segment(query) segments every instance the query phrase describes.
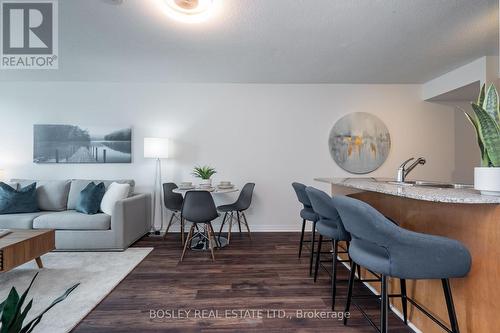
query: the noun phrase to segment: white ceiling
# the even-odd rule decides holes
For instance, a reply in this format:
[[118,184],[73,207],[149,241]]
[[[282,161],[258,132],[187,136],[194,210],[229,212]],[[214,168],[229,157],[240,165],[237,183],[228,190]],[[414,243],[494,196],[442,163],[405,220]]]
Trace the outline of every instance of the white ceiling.
[[157,0],[123,0],[121,4],[113,4],[114,0],[59,0],[60,69],[56,71],[0,71],[0,81],[23,80],[208,82],[266,83],[422,83],[482,56],[498,54],[498,0],[221,0],[221,9],[211,21],[196,25],[183,24],[170,20],[159,9]]

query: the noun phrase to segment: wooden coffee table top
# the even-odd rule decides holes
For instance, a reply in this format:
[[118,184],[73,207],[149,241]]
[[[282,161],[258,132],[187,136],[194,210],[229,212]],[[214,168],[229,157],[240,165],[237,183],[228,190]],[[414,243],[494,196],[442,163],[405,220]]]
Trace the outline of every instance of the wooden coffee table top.
[[40,258],[44,254],[49,252],[55,249],[55,234],[54,230],[33,230],[11,229],[11,233],[0,238],[0,272],[5,272],[32,260],[36,260],[39,267],[43,267]]

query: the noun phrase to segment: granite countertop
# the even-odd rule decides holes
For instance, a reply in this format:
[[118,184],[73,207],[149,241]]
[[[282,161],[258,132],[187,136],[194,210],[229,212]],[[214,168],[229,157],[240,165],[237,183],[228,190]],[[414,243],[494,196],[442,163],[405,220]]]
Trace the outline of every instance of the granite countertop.
[[379,178],[314,178],[317,181],[345,187],[362,190],[392,195],[414,199],[428,201],[450,203],[473,204],[500,204],[500,197],[482,195],[477,191],[472,188],[442,188],[413,185],[402,185],[390,183],[391,179]]

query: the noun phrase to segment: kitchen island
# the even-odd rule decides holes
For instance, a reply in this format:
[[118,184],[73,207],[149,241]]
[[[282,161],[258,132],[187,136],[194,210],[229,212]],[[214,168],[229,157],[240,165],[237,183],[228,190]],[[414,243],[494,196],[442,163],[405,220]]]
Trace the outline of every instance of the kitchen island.
[[[472,256],[472,266],[468,277],[451,280],[453,296],[461,332],[496,332],[500,326],[500,288],[497,284],[500,276],[500,197],[481,195],[471,187],[422,183],[426,185],[400,184],[387,179],[365,178],[317,178],[316,181],[331,184],[332,195],[348,195],[368,203],[396,222],[402,227],[413,231],[443,236],[459,240],[467,246]],[[448,324],[448,315],[440,280],[408,280],[407,292],[409,296],[443,322]],[[412,324],[423,332],[444,332],[441,328],[412,305],[408,304],[408,317]],[[399,281],[391,278],[390,293],[399,293]],[[402,312],[399,298],[393,298],[391,302],[396,311]],[[363,270],[362,277],[369,277],[370,273]],[[371,287],[379,289],[378,283],[374,283]]]

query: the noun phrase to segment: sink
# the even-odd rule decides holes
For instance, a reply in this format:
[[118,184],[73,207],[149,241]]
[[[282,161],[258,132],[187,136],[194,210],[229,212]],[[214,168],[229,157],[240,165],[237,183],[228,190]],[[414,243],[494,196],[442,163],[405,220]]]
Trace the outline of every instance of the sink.
[[403,182],[393,181],[385,181],[389,184],[397,185],[402,186],[418,186],[422,187],[443,188],[449,188],[456,189],[471,188],[474,186],[472,185],[462,184],[444,183],[425,181],[420,181],[416,180],[418,181],[407,181]]

